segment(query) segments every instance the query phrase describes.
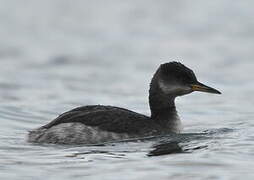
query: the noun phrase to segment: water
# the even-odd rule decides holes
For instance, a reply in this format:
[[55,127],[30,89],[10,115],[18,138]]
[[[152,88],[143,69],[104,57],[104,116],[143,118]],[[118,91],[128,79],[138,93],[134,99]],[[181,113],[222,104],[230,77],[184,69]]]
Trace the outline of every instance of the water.
[[[0,149],[0,179],[7,179],[111,179],[126,179],[130,180],[145,179],[253,179],[254,145],[253,83],[254,53],[253,49],[254,33],[253,8],[254,2],[250,0],[233,2],[226,0],[204,1],[200,0],[192,1],[183,0],[173,1],[162,0],[158,1],[121,1],[115,0],[101,1],[97,0],[89,1],[79,0],[75,1],[61,0],[26,1],[18,0],[7,1],[1,0],[0,5]],[[61,113],[78,106],[90,104],[108,104],[127,108],[149,115],[147,99],[148,93],[148,85],[153,73],[160,63],[172,60],[178,60],[195,70],[199,80],[220,90],[224,93],[220,96],[196,93],[177,99],[178,111],[185,127],[184,134],[177,137],[161,137],[132,142],[112,143],[102,146],[78,146],[36,145],[27,143],[25,139],[28,131],[48,122]]]

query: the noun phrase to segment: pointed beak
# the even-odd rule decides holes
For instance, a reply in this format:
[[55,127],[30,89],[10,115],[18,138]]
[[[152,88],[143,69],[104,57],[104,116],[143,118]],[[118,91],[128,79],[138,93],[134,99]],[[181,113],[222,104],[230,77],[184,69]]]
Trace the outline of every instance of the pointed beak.
[[191,85],[191,89],[194,91],[198,91],[210,93],[217,94],[221,94],[221,92],[215,89],[205,85],[199,82],[196,83]]

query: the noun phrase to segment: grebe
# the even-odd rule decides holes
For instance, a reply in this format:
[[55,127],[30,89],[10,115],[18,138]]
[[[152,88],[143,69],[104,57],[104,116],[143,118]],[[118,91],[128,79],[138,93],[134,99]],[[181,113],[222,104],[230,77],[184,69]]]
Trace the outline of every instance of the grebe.
[[122,108],[110,106],[94,105],[79,107],[64,113],[49,123],[39,128],[29,132],[28,138],[28,142],[41,143],[68,144],[95,144],[122,140],[131,138],[135,138],[158,135],[162,135],[170,133],[179,133],[181,130],[181,123],[176,111],[175,102],[176,97],[188,94],[194,91],[199,91],[217,94],[222,94],[217,90],[203,84],[198,81],[193,71],[182,64],[178,62],[168,62],[170,63],[161,64],[151,80],[149,94],[149,102],[151,113],[151,117],[141,114]]

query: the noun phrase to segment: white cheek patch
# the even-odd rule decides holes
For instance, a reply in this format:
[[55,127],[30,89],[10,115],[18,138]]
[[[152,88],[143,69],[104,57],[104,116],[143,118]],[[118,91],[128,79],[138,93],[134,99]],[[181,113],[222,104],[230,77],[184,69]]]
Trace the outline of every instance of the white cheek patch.
[[170,93],[177,91],[178,88],[179,90],[179,86],[175,85],[169,85],[162,81],[159,81],[159,86],[162,91],[167,94]]
[[175,84],[168,84],[163,81],[159,81],[159,86],[164,93],[168,94],[172,94],[172,93],[174,94],[179,92],[179,93],[183,92],[187,92],[190,91],[190,88],[188,87]]

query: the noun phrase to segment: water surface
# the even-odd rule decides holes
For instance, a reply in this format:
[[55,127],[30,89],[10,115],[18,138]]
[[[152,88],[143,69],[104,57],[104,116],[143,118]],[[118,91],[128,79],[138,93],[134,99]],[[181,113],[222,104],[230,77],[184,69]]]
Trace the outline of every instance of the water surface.
[[[253,179],[254,145],[253,83],[254,53],[253,49],[254,35],[253,8],[254,4],[251,0],[234,2],[227,0],[203,1],[189,1],[185,0],[171,1],[162,0],[158,1],[127,1],[109,0],[104,2],[98,0],[90,1],[79,0],[75,1],[62,0],[26,1],[16,0],[8,1],[0,0],[0,128],[0,179],[105,179],[124,179],[128,180],[149,179]],[[25,139],[28,131],[48,122],[61,113],[78,106],[92,104],[105,104],[123,107],[149,115],[148,98],[149,81],[160,63],[177,60],[194,69],[199,80],[223,91],[221,96],[197,93],[176,99],[178,110],[185,128],[183,134],[176,137],[169,136],[121,143],[110,143],[103,146],[78,146],[36,145],[27,143]]]

